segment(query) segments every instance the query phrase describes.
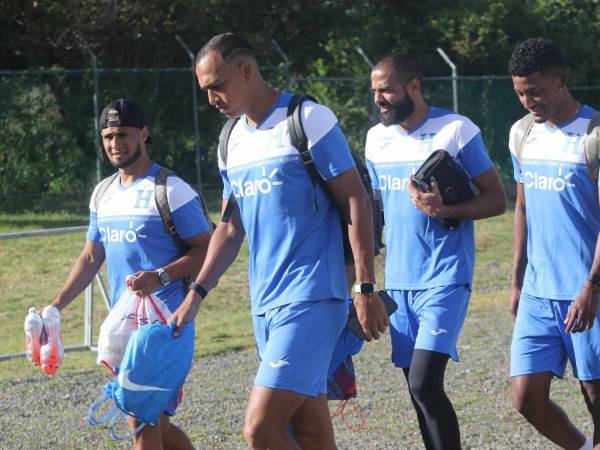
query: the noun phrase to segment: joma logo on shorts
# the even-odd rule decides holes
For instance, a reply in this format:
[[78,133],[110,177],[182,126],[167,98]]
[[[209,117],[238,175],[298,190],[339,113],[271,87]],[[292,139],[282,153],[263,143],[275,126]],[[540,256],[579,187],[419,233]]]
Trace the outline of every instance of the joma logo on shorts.
[[562,192],[568,187],[575,187],[575,185],[569,181],[574,174],[572,171],[563,176],[562,173],[562,168],[558,168],[558,175],[554,177],[542,175],[537,172],[524,172],[522,177],[524,186],[527,188],[532,189]]

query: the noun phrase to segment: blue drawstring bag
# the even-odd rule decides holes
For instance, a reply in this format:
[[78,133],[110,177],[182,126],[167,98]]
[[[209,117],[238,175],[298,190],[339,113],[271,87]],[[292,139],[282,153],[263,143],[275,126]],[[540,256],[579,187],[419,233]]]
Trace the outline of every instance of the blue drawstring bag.
[[117,376],[112,391],[112,398],[116,406],[125,413],[133,417],[139,422],[154,425],[159,424],[161,416],[177,396],[191,367],[194,348],[194,324],[185,324],[179,336],[173,336],[175,323],[169,325],[161,324],[145,325],[132,332]]

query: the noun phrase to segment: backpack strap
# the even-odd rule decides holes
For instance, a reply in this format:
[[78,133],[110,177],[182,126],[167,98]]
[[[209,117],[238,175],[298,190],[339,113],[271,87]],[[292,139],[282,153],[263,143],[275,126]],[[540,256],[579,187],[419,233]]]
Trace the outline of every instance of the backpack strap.
[[[239,117],[229,119],[224,125],[220,133],[218,147],[219,154],[223,163],[227,168],[228,150],[228,143],[232,132],[239,119]],[[230,220],[233,213],[233,209],[235,205],[235,197],[233,193],[229,197],[226,208],[221,217],[221,222],[228,223]]]
[[176,228],[176,226],[172,218],[171,211],[168,203],[167,188],[166,184],[168,177],[174,175],[174,172],[161,166],[155,177],[155,200],[159,214],[167,230],[174,240],[177,247],[182,253],[186,251],[187,247],[181,238]]
[[119,174],[119,171],[102,180],[98,189],[95,194],[93,204],[94,202],[94,207],[97,213],[102,198],[109,187]]
[[597,186],[599,175],[599,167],[598,160],[600,156],[600,112],[595,112],[591,118],[587,128],[584,140],[584,145],[586,162],[591,179]]
[[239,119],[239,117],[228,119],[222,128],[219,138],[218,148],[221,159],[226,167],[227,166],[228,150],[228,144],[232,131]]
[[288,105],[287,114],[287,126],[291,144],[299,151],[301,159],[307,170],[312,181],[314,194],[313,203],[315,210],[318,210],[315,186],[318,184],[330,198],[333,198],[326,182],[317,170],[316,165],[308,146],[308,140],[303,126],[301,113],[302,105],[305,101],[309,101],[318,102],[312,97],[307,95],[295,94],[292,97]]
[[228,202],[222,215],[220,221],[224,223],[229,223],[231,219],[234,209],[236,205],[236,201],[233,192],[232,192],[229,197]]
[[522,156],[524,147],[528,136],[534,124],[534,117],[532,114],[528,113],[518,121],[513,135],[513,147],[519,166],[523,165],[522,164]]

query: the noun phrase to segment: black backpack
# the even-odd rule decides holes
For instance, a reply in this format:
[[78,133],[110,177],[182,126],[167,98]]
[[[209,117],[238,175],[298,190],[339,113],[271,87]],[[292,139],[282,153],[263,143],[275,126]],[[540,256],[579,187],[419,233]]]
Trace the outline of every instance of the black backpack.
[[[171,215],[171,210],[168,201],[166,185],[168,176],[175,176],[175,173],[168,169],[161,167],[155,177],[155,198],[158,211],[165,227],[168,232],[172,237],[181,254],[185,253],[189,248],[182,239],[177,230]],[[93,200],[97,212],[101,200],[108,188],[117,177],[119,173],[117,172],[102,180]],[[209,232],[213,231],[215,225],[211,222],[204,199],[200,192],[191,185],[193,190],[198,194],[204,214],[209,225]]]
[[[329,197],[333,198],[326,181],[317,170],[314,160],[308,147],[308,140],[303,127],[301,117],[301,109],[302,103],[308,100],[317,103],[314,98],[306,95],[296,94],[291,98],[287,111],[287,125],[291,143],[299,152],[302,160],[312,180],[313,188],[318,184]],[[375,199],[368,170],[362,160],[351,151],[353,159],[372,206],[374,237],[374,254],[378,255],[384,245],[382,241],[382,234],[384,223],[383,211],[381,202]],[[221,131],[219,139],[219,152],[221,159],[226,167],[228,152],[228,144],[231,133],[239,118],[231,118],[226,122]],[[352,261],[353,257],[348,235],[346,212],[338,204],[341,220],[341,227],[343,235],[344,255],[346,263]],[[231,216],[234,198],[232,194],[222,218],[223,222],[228,222]],[[318,209],[316,198],[316,191],[314,188],[314,208]]]

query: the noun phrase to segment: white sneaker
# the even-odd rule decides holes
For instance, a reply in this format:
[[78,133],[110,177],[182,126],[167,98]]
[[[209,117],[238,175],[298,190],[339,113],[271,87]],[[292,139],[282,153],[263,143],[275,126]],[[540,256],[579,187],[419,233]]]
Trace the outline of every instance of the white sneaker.
[[46,374],[51,375],[55,374],[58,368],[60,367],[63,360],[64,350],[60,328],[60,311],[55,307],[50,305],[45,307],[42,312],[42,316],[44,328],[47,335],[47,342],[41,346],[40,353],[40,360],[42,369]]
[[38,366],[40,365],[40,356],[41,340],[43,332],[43,321],[36,309],[31,307],[25,319],[24,326],[26,337],[26,354],[29,361]]

